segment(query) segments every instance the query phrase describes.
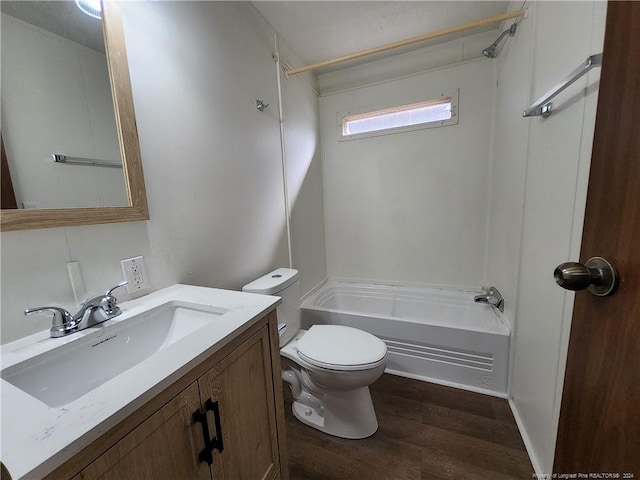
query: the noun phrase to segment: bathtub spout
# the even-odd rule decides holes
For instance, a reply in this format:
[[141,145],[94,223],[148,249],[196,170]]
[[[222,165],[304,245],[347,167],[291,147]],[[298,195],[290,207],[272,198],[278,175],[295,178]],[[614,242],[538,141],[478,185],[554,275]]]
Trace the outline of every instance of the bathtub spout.
[[318,415],[322,417],[324,414],[324,408],[319,400],[308,392],[304,391],[299,377],[293,370],[287,369],[282,371],[281,378],[289,384],[294,400],[301,404],[314,409]]
[[493,306],[497,308],[504,313],[504,299],[496,287],[492,286],[488,289],[486,294],[478,295],[474,296],[474,302],[481,303],[486,303]]

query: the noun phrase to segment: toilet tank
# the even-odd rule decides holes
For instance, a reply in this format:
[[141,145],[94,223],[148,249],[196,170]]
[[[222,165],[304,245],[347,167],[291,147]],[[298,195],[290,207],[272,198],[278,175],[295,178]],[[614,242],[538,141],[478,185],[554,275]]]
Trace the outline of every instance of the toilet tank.
[[299,304],[300,296],[298,276],[298,271],[294,269],[280,268],[261,277],[244,286],[241,290],[244,292],[278,296],[282,298],[282,304],[277,307],[279,336],[280,338],[280,346],[286,345],[296,334],[300,328],[300,309]]

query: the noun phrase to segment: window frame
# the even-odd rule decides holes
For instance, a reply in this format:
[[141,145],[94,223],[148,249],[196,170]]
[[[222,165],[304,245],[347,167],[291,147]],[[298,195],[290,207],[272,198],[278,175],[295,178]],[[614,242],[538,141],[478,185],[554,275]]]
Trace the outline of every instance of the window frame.
[[[416,99],[413,101],[406,101],[382,104],[352,109],[338,113],[338,141],[348,141],[366,138],[407,132],[453,125],[457,125],[459,116],[458,108],[459,104],[459,88],[449,93],[442,93],[436,97]],[[348,135],[343,135],[343,124],[346,117],[379,112],[386,110],[390,111],[414,104],[422,104],[428,102],[437,102],[444,98],[451,98],[451,118],[446,120],[440,120],[407,126],[396,127],[387,129]]]

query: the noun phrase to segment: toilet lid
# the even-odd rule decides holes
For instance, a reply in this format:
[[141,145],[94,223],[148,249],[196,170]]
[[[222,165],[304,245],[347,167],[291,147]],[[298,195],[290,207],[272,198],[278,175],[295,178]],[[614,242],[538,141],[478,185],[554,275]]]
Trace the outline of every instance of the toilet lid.
[[313,325],[300,339],[297,343],[298,354],[305,360],[314,365],[341,370],[352,370],[358,367],[367,368],[381,361],[385,358],[387,350],[385,343],[378,338],[364,331],[350,327],[334,325]]

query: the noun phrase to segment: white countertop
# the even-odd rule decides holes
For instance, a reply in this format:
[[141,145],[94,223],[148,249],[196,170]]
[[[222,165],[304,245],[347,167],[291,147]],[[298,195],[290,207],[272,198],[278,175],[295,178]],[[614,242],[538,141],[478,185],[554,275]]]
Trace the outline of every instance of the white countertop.
[[48,330],[26,337],[1,347],[0,352],[3,369],[53,349],[63,344],[77,340],[104,328],[126,320],[149,309],[173,301],[179,301],[227,309],[223,322],[213,322],[165,349],[160,350],[128,370],[77,399],[61,407],[50,407],[5,380],[1,379],[1,437],[0,458],[14,479],[40,479],[68,460],[178,379],[252,325],[280,303],[280,298],[225,290],[183,285],[175,285],[120,305],[124,313],[102,324],[62,338],[51,339]]

